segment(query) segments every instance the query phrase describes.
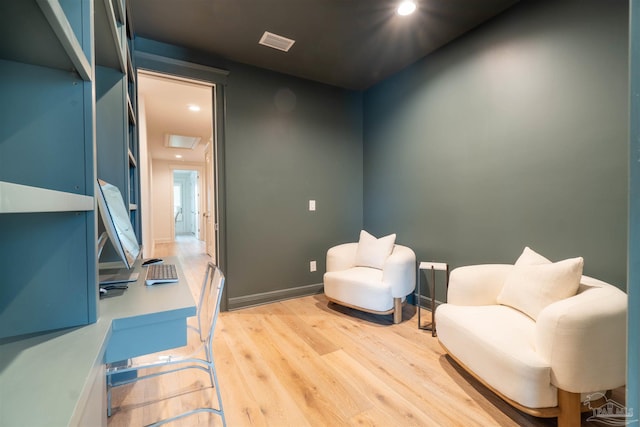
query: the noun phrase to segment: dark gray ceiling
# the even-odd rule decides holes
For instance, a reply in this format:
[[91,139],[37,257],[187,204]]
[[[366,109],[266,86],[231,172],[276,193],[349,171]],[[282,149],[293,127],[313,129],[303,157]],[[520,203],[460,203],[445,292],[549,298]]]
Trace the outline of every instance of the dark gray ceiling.
[[[396,16],[395,9],[400,0],[131,0],[131,11],[136,35],[209,53],[223,58],[349,89],[365,89],[398,71],[508,8],[519,0],[415,0],[419,7],[414,14],[407,17]],[[297,41],[288,53],[259,45],[259,41],[265,30]]]

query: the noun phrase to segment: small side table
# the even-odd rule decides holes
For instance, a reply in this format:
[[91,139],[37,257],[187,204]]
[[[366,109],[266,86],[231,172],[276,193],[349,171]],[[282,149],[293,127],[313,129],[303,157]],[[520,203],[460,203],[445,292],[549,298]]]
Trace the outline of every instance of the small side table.
[[[432,331],[433,338],[437,335],[436,328],[435,309],[436,311],[435,300],[435,271],[437,270],[446,272],[446,282],[445,284],[448,289],[449,273],[449,267],[447,263],[435,262],[420,262],[418,269],[417,296],[418,324],[419,329],[428,330]],[[431,303],[432,322],[422,327],[420,312],[421,314],[421,272],[431,270],[431,281],[430,285]]]

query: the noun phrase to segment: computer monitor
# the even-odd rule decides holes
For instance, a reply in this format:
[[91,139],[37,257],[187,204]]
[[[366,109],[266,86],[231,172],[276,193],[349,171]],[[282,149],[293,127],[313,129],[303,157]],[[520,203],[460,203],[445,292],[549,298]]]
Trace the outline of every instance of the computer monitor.
[[[131,269],[136,260],[140,254],[140,246],[131,223],[128,210],[125,206],[122,195],[117,187],[102,180],[98,179],[96,191],[96,196],[98,200],[98,207],[109,239],[127,269]],[[106,242],[103,236],[100,237],[98,252],[100,254],[101,248]]]

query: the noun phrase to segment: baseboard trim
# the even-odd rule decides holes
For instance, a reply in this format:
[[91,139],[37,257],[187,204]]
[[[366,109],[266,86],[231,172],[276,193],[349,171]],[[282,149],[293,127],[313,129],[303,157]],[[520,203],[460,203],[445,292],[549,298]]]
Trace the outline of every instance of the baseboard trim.
[[[420,304],[421,308],[424,308],[430,310],[431,308],[431,298],[423,295],[421,296],[420,297]],[[444,304],[444,303],[436,299],[435,303],[436,309],[439,305]],[[414,302],[414,306],[417,299],[417,294],[413,293],[414,298],[413,300]]]
[[173,243],[175,240],[171,238],[160,238],[154,240],[154,245],[157,244]]
[[298,297],[318,294],[323,292],[323,283],[319,283],[292,288],[261,293],[238,297],[233,298],[229,298],[227,308],[228,310],[232,310],[270,303]]

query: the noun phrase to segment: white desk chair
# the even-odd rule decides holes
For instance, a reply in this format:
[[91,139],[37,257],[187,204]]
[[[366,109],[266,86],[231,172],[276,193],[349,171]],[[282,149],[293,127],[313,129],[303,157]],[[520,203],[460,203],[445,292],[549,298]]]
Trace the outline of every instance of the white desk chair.
[[205,299],[210,291],[210,286],[212,282],[212,277],[211,277],[209,268],[208,267],[203,280],[200,295],[197,307],[197,311],[196,315],[197,321],[197,326],[187,325],[188,330],[196,333],[199,337],[201,342],[205,342],[207,339],[208,328],[203,328],[202,321],[207,318],[200,314],[205,304]]
[[[221,417],[224,427],[226,425],[221,396],[213,357],[212,346],[215,328],[220,308],[220,303],[225,281],[225,277],[220,269],[211,262],[209,262],[206,269],[200,301],[197,312],[199,330],[201,337],[201,344],[194,352],[187,356],[161,355],[154,361],[137,363],[137,359],[131,359],[127,366],[107,365],[107,385],[108,415],[111,416],[111,396],[112,388],[141,380],[188,369],[199,369],[209,373],[212,387],[216,390],[218,402],[218,408],[207,407],[194,409],[172,417],[156,422],[150,426],[158,426],[196,413],[207,412],[215,413]],[[142,370],[170,366],[170,369],[152,373],[140,375]],[[124,373],[137,371],[138,375],[134,378],[128,378]],[[203,353],[205,358],[194,357]]]

